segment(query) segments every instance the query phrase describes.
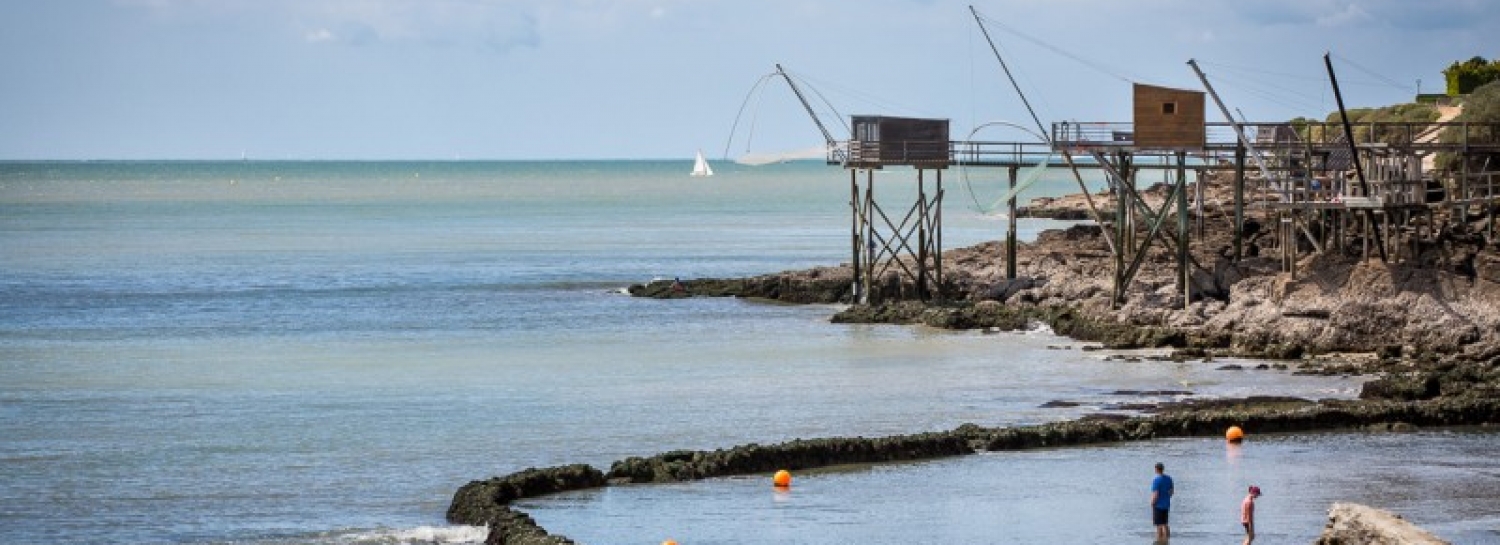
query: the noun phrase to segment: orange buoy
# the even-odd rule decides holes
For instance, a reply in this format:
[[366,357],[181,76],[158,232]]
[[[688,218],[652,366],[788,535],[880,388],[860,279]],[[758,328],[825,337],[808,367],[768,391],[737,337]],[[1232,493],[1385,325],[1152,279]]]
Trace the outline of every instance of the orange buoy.
[[774,486],[781,488],[785,488],[790,487],[791,481],[791,474],[786,470],[779,470],[774,474],[773,481]]
[[1239,426],[1231,426],[1226,432],[1225,436],[1227,441],[1234,442],[1240,442],[1244,437],[1244,432]]
[[669,539],[662,542],[662,545],[677,545],[677,542],[673,540]]

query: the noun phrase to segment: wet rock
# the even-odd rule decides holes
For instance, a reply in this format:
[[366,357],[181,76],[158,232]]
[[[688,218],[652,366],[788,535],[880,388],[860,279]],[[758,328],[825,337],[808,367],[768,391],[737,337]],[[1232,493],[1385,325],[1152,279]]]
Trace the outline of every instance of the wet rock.
[[504,511],[499,509],[518,499],[538,496],[565,491],[599,487],[605,484],[604,473],[583,463],[566,466],[542,469],[531,468],[502,477],[497,477],[482,481],[473,481],[461,487],[455,494],[446,515],[448,521],[457,524],[481,525]]
[[1441,377],[1433,374],[1391,374],[1365,383],[1361,388],[1360,399],[1408,400],[1423,400],[1435,398],[1441,393]]
[[689,451],[687,456],[677,453],[644,458],[634,457],[615,462],[606,476],[611,483],[673,482],[725,476],[769,472],[781,469],[793,470],[814,467],[858,463],[872,463],[924,459],[973,453],[966,441],[951,434],[927,433],[879,438],[837,438],[798,440],[772,445],[754,444],[712,451]]
[[1368,425],[1364,428],[1368,431],[1375,432],[1406,433],[1418,431],[1419,427],[1403,422],[1386,422]]
[[485,523],[490,529],[485,541],[486,545],[571,545],[575,542],[563,536],[551,535],[531,517],[525,513],[500,506]]
[[1052,400],[1039,405],[1039,408],[1071,408],[1080,406],[1081,404],[1077,402],[1058,400]]
[[1236,364],[1228,364],[1219,367],[1215,370],[1228,371],[1239,371],[1244,369],[1242,365]]

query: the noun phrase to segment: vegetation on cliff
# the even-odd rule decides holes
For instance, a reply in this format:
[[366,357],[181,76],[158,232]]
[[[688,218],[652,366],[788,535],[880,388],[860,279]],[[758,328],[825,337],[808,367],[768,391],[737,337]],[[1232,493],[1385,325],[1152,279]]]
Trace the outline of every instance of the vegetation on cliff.
[[[1476,123],[1487,124],[1500,123],[1500,81],[1494,81],[1475,89],[1463,102],[1463,112],[1452,121],[1458,123]],[[1490,127],[1470,127],[1467,133],[1458,131],[1448,131],[1441,138],[1442,143],[1459,144],[1500,143],[1500,135]],[[1472,153],[1467,168],[1472,173],[1500,170],[1500,154],[1488,154]],[[1444,153],[1439,156],[1438,164],[1452,171],[1462,171],[1466,166],[1461,164],[1455,154]]]
[[[1417,125],[1435,122],[1439,117],[1439,111],[1432,104],[1409,103],[1373,108],[1355,108],[1346,110],[1357,142],[1371,142],[1371,123],[1400,123]],[[1338,141],[1343,137],[1340,113],[1335,111],[1328,114],[1322,122],[1303,117],[1295,118],[1290,122],[1302,138],[1317,142]],[[1415,132],[1398,129],[1379,128],[1373,136],[1373,141],[1388,143],[1403,143],[1415,136]],[[1331,135],[1325,131],[1332,131]]]

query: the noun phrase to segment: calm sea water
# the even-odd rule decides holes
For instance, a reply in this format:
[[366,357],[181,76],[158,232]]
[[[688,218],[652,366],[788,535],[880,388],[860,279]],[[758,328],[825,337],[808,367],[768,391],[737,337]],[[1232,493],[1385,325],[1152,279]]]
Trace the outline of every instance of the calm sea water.
[[[626,456],[833,435],[884,435],[948,429],[968,421],[991,426],[1062,419],[1125,400],[1115,390],[1189,389],[1202,396],[1272,393],[1318,398],[1354,396],[1358,380],[1215,371],[1220,363],[1106,363],[1099,354],[1048,348],[1068,342],[1043,332],[1000,334],[827,324],[831,307],[774,305],[728,299],[638,300],[619,293],[625,285],[657,278],[749,275],[841,262],[848,253],[848,174],[814,162],[753,168],[717,164],[714,178],[689,178],[690,161],[600,161],[596,162],[172,162],[0,163],[0,533],[3,543],[413,543],[482,541],[483,529],[446,526],[442,515],[454,490],[471,479],[566,463],[608,464]],[[973,209],[1001,195],[998,184],[975,175],[972,190],[950,172],[944,216],[948,248],[1001,237],[1004,221]],[[807,542],[846,542],[852,523],[896,508],[921,514],[956,500],[948,489],[903,486],[901,504],[800,512],[818,531]],[[548,509],[563,531],[597,542],[660,542],[659,531],[587,534],[592,502]],[[910,202],[914,178],[900,171],[877,175],[880,193]],[[1038,480],[1069,475],[1083,464],[1041,466]],[[980,473],[1005,459],[985,456],[958,463]],[[729,520],[696,531],[732,536],[744,528]],[[1034,188],[1033,195],[1066,193],[1065,176]],[[1052,398],[1084,402],[1078,409],[1038,409]],[[893,466],[895,474],[915,476],[931,466]],[[1106,459],[1112,449],[1080,449],[1077,456]],[[1053,224],[1022,221],[1024,238]],[[1038,534],[1057,522],[1043,518],[1024,531]],[[691,508],[700,497],[658,499]],[[980,503],[1004,498],[967,489]],[[1396,456],[1421,448],[1418,441],[1396,449]]]

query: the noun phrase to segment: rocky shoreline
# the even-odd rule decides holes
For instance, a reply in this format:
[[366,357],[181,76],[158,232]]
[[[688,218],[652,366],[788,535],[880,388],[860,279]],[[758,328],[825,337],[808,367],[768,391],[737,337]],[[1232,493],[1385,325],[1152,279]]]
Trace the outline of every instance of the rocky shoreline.
[[[1271,222],[1265,210],[1247,210],[1244,256],[1233,259],[1231,190],[1227,175],[1205,175],[1204,206],[1195,208],[1191,221],[1203,227],[1190,246],[1194,266],[1187,302],[1178,284],[1174,255],[1156,245],[1117,308],[1112,302],[1114,259],[1098,225],[1084,224],[1043,232],[1034,242],[1019,244],[1015,278],[1006,278],[1001,241],[943,252],[942,302],[916,302],[916,287],[892,274],[870,287],[873,305],[850,305],[833,316],[834,323],[920,324],[949,329],[1021,330],[1043,322],[1060,335],[1114,349],[1171,348],[1181,357],[1227,356],[1305,362],[1315,359],[1341,361],[1344,372],[1382,374],[1372,396],[1423,400],[1465,391],[1500,394],[1500,250],[1484,242],[1477,223],[1450,222],[1419,242],[1416,253],[1388,263],[1362,257],[1353,249],[1304,255],[1297,264],[1297,276],[1281,272],[1278,259],[1260,257],[1275,241],[1261,226]],[[735,296],[793,303],[849,304],[853,271],[847,264],[744,278],[687,280],[674,289],[669,281],[630,286],[630,294],[641,297]],[[1081,196],[1034,200],[1027,209],[1032,216],[1065,217],[1085,215]],[[1148,206],[1164,200],[1167,188],[1158,186],[1142,192]],[[1103,210],[1113,209],[1109,194],[1092,197]]]
[[[1347,429],[1398,431],[1420,427],[1500,424],[1500,254],[1460,228],[1443,232],[1402,263],[1383,263],[1334,252],[1303,257],[1296,277],[1280,272],[1277,261],[1257,256],[1266,240],[1252,215],[1245,259],[1230,258],[1229,215],[1221,207],[1227,184],[1210,176],[1202,218],[1205,236],[1192,244],[1193,261],[1197,264],[1187,302],[1177,284],[1171,255],[1159,249],[1152,253],[1118,309],[1111,302],[1113,259],[1098,226],[1082,224],[1044,233],[1018,251],[1016,279],[1004,278],[1003,247],[998,241],[945,252],[942,302],[914,302],[915,287],[893,276],[870,289],[877,305],[852,305],[834,315],[833,322],[915,324],[954,329],[1021,330],[1043,322],[1061,335],[1113,349],[1170,348],[1174,359],[1228,356],[1282,360],[1304,372],[1374,374],[1356,401],[1314,401],[1284,398],[1203,401],[1148,408],[1146,416],[1097,415],[1067,422],[1009,428],[985,428],[970,424],[948,431],[878,438],[824,438],[706,451],[678,451],[617,461],[606,472],[584,465],[531,470],[466,484],[457,491],[446,516],[451,523],[489,526],[492,544],[558,544],[572,541],[549,533],[510,505],[514,500],[571,490],[636,483],[668,482],[852,464],[906,461],[991,451],[1214,435],[1233,425],[1260,433]],[[796,303],[849,304],[852,270],[846,265],[743,278],[661,281],[629,287],[633,296],[661,298],[728,296]],[[1029,215],[1059,218],[1082,216],[1077,199],[1063,198],[1029,206]],[[1161,188],[1146,192],[1146,199],[1161,198]]]

